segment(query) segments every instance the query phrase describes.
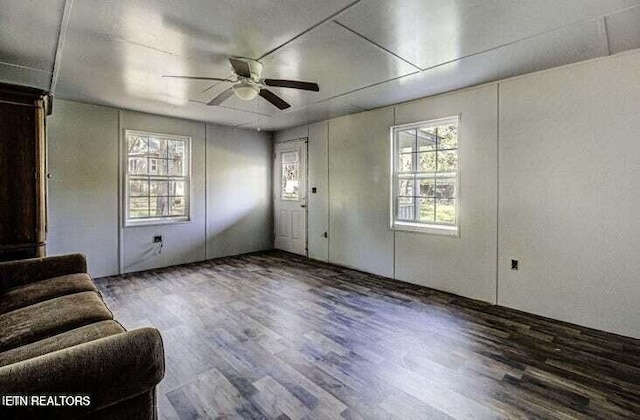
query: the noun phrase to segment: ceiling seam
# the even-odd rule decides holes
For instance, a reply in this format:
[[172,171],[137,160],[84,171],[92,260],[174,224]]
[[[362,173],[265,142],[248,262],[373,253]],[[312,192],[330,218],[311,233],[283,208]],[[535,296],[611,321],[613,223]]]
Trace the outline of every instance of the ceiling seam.
[[521,42],[530,40],[538,37],[556,32],[575,26],[575,27],[590,22],[598,23],[604,16],[600,16],[582,20],[537,33],[526,37],[511,41],[486,49],[472,53],[447,61],[431,66],[422,69],[422,71],[427,71],[445,65],[450,64],[463,59],[468,58],[500,49],[505,47],[514,45]]
[[603,16],[605,17],[602,17],[602,28],[604,32],[605,44],[607,55],[608,56],[612,55],[611,54],[611,44],[609,34],[609,30],[607,20],[607,16]]
[[357,36],[367,41],[373,45],[395,57],[410,65],[418,70],[423,70],[419,66],[415,64],[386,48],[354,30],[336,20],[333,20],[334,23],[338,25]]
[[[272,117],[275,115],[271,114],[268,114],[242,109],[221,105],[216,105],[217,107],[222,108],[233,111],[243,112],[246,113],[255,114],[268,117]],[[207,103],[205,102],[200,101],[196,100],[189,100],[189,102],[191,102],[203,105],[207,105]]]
[[[528,40],[573,26],[575,26],[589,22],[594,22],[598,23],[600,19],[609,15],[586,19],[581,21],[558,27],[523,38],[473,53],[462,56],[458,58],[440,63],[423,69],[418,67],[419,71],[378,82],[343,93],[306,105],[307,106],[318,104],[343,97],[369,88],[381,85],[385,83],[390,82],[431,70],[468,58],[472,57],[513,45],[520,42]],[[351,30],[338,22],[335,22],[346,29]],[[630,8],[640,7],[638,6],[634,6]]]
[[0,65],[4,65],[8,66],[13,67],[30,70],[44,73],[51,74],[51,71],[32,67],[18,64],[10,63],[2,61],[0,61]]
[[263,59],[269,55],[280,49],[309,32],[321,25],[327,22],[332,20],[345,12],[360,2],[362,0],[356,0],[343,8],[324,19],[308,28],[285,42],[272,49],[265,53],[257,59],[258,61]]
[[49,91],[53,94],[56,87],[61,64],[61,59],[71,14],[73,4],[73,0],[65,0],[65,2],[58,37],[55,56],[51,76]]

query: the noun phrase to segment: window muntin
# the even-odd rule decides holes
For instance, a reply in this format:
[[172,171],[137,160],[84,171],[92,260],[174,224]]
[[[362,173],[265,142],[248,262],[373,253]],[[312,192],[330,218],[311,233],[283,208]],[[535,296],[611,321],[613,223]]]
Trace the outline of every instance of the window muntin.
[[459,178],[458,155],[458,116],[444,119],[394,127],[392,129],[393,166],[392,171],[392,229],[414,230],[439,233],[456,234],[458,229],[458,196]]
[[133,131],[126,130],[126,142],[125,205],[126,225],[150,224],[185,221],[189,220],[190,138]]

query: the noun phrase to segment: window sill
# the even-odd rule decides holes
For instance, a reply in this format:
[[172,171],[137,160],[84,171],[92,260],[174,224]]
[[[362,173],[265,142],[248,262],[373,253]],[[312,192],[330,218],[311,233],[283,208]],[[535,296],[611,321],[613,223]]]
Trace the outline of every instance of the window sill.
[[138,221],[129,221],[125,222],[124,227],[125,228],[145,227],[150,226],[166,225],[185,224],[191,223],[191,219],[187,218],[174,218],[170,219],[146,219]]
[[442,236],[455,237],[460,237],[458,226],[451,226],[439,225],[425,224],[406,222],[399,222],[395,221],[391,227],[392,230],[419,233],[430,234]]

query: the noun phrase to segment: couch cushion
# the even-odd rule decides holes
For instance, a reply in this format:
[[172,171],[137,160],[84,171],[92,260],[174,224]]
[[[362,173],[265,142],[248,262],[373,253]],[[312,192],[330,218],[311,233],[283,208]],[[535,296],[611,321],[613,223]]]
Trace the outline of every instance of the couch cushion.
[[0,295],[0,314],[4,313],[50,299],[73,293],[88,291],[93,291],[98,293],[98,290],[88,274],[82,273],[78,273],[35,282],[9,289]]
[[112,315],[103,302],[98,294],[94,292],[81,292],[44,301],[0,315],[0,352],[28,344],[79,327],[96,322],[112,319]]
[[108,320],[94,323],[78,328],[67,331],[57,335],[9,350],[0,353],[0,366],[3,366],[42,355],[48,353],[109,336],[126,331],[117,321]]

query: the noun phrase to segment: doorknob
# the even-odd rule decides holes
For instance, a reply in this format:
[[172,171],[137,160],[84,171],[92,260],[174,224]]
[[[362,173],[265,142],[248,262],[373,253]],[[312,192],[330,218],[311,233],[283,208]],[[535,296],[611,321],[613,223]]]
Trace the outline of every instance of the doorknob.
[[307,204],[303,204],[299,207],[304,208],[308,207],[305,205]]

